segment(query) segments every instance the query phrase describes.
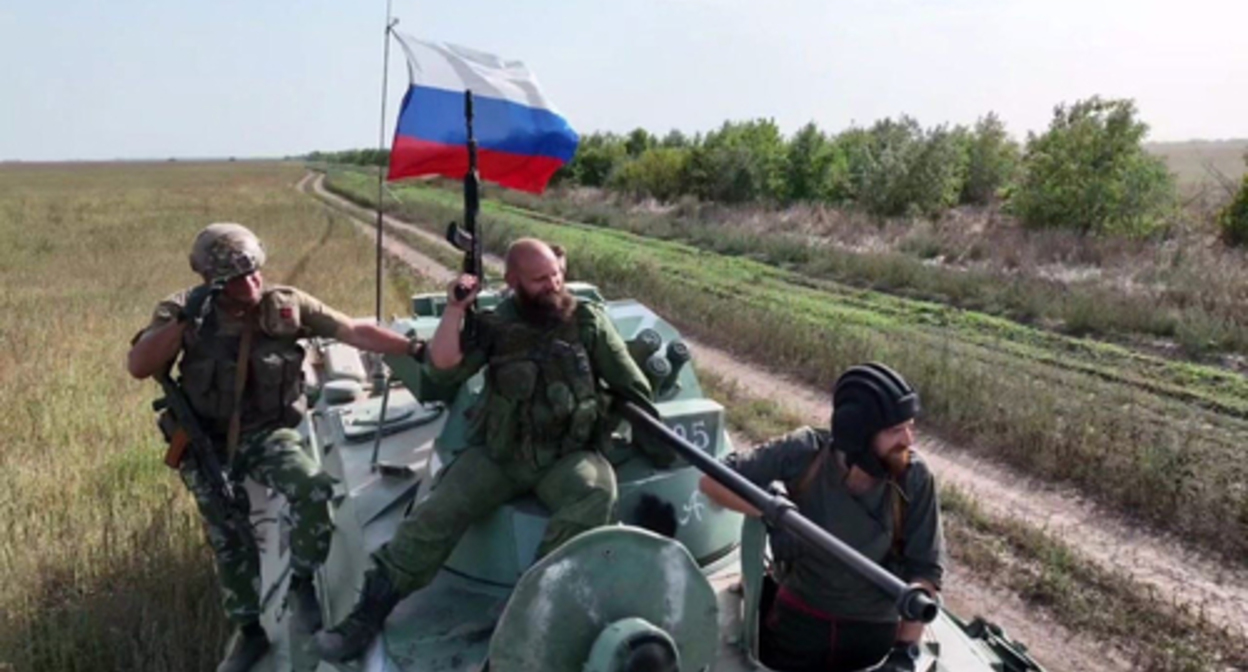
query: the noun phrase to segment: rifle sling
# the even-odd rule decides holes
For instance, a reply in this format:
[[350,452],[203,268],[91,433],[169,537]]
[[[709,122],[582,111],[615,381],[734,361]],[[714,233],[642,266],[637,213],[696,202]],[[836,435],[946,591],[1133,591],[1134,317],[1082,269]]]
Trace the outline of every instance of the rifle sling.
[[798,501],[809,487],[817,475],[821,472],[823,465],[826,461],[831,448],[827,447],[821,447],[817,454],[794,487],[791,493],[791,497],[794,502]]
[[232,411],[227,436],[227,455],[232,458],[237,447],[241,428],[241,402],[247,378],[247,367],[249,359],[253,328],[253,316],[249,316],[244,321],[243,331],[237,360]]
[[[896,476],[890,474],[887,485],[891,500],[891,509],[893,521],[890,552],[898,561],[903,557],[904,549],[904,526],[907,503],[902,486]],[[791,499],[796,503],[806,491],[822,469],[832,449],[825,446],[820,449],[791,491]]]

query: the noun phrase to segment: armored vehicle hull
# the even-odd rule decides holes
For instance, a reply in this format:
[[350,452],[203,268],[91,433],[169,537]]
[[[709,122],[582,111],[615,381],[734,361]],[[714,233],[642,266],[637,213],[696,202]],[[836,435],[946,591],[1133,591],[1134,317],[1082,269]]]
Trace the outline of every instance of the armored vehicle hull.
[[[757,633],[765,572],[764,525],[708,503],[697,487],[701,472],[684,459],[667,469],[657,469],[633,445],[641,439],[623,422],[606,456],[616,468],[619,487],[618,524],[583,533],[539,560],[535,554],[548,518],[545,508],[531,495],[511,501],[472,526],[430,586],[407,597],[390,616],[383,631],[360,660],[338,667],[316,659],[309,632],[300,631],[285,605],[289,524],[284,500],[249,483],[262,555],[263,623],[276,645],[259,670],[469,671],[622,672],[639,667],[647,649],[672,655],[681,670],[766,670],[757,661]],[[331,552],[315,581],[325,623],[338,623],[354,604],[372,553],[387,542],[410,509],[437,487],[438,475],[468,446],[466,412],[478,398],[483,383],[480,374],[450,394],[432,395],[411,358],[387,358],[393,377],[373,379],[370,362],[348,345],[312,340],[306,375],[314,404],[301,425],[309,452],[338,482],[332,508],[335,530]],[[629,300],[604,302],[609,315],[659,393],[656,405],[664,423],[691,448],[717,459],[733,451],[721,405],[704,395],[675,328],[644,306]],[[969,624],[942,610],[926,632],[920,671],[1039,670],[1022,647],[982,620]],[[422,294],[413,298],[413,315],[390,325],[400,332],[431,338],[445,298]],[[644,495],[668,504],[675,524],[670,536],[638,527],[638,506]],[[569,285],[583,300],[604,301],[593,286]],[[478,301],[485,310],[500,297],[486,293]]]

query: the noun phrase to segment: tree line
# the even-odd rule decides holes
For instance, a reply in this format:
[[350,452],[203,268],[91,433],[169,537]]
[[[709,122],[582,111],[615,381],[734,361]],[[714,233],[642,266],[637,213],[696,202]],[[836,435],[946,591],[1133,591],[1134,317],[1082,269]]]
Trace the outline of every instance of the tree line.
[[[877,217],[939,217],[956,206],[998,204],[1029,228],[1068,228],[1087,233],[1143,237],[1162,231],[1177,209],[1177,183],[1161,158],[1148,153],[1142,145],[1148,131],[1132,100],[1091,98],[1056,107],[1047,131],[1014,141],[997,115],[989,112],[970,127],[944,124],[926,128],[907,114],[830,134],[812,122],[786,138],[772,119],[725,122],[720,128],[690,136],[675,130],[660,137],[640,127],[626,134],[596,132],[581,137],[576,156],[553,177],[556,184],[602,188],[672,203],[686,197],[728,204],[759,203],[780,206],[802,203],[858,208]],[[1237,198],[1217,217],[1225,239],[1232,244],[1248,244],[1248,176]],[[384,151],[365,149],[331,153],[313,152],[309,159],[384,166],[388,157]]]

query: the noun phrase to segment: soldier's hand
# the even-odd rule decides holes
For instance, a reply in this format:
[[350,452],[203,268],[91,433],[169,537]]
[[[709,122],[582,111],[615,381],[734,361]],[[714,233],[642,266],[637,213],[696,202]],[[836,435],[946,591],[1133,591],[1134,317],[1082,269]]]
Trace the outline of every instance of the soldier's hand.
[[463,274],[448,285],[448,307],[466,309],[475,299],[481,288],[478,277],[470,274]]
[[203,284],[194,288],[187,294],[185,303],[178,317],[178,322],[185,322],[199,318],[204,309],[205,304],[212,293],[212,286],[208,284]]
[[419,361],[423,362],[427,350],[428,342],[415,336],[410,336],[408,343],[408,355]]
[[785,529],[777,528],[768,528],[768,540],[774,562],[793,563],[805,553],[805,545],[803,541]]

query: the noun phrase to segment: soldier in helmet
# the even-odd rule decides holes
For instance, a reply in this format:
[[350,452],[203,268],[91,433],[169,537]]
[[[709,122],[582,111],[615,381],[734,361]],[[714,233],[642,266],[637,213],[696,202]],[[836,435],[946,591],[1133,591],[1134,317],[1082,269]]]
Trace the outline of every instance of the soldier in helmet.
[[[228,477],[240,483],[246,476],[286,496],[292,518],[290,601],[296,616],[309,631],[320,627],[320,616],[311,577],[329,550],[332,529],[328,508],[333,482],[304,452],[297,426],[306,407],[302,369],[304,351],[297,340],[311,336],[334,338],[364,350],[390,354],[414,354],[422,344],[366,321],[354,321],[296,288],[266,284],[261,270],[267,256],[261,241],[248,229],[235,223],[214,223],[199,232],[191,248],[190,265],[204,283],[170,296],[157,305],[150,324],[134,336],[126,367],[135,378],[144,379],[167,369],[180,352],[180,383],[203,428],[218,447]],[[226,614],[237,628],[218,672],[244,672],[263,656],[270,644],[260,623],[259,560],[251,529],[237,529],[226,512],[216,510],[189,457],[179,465],[180,475],[198,504],[216,560]],[[249,509],[243,489],[239,508]]]
[[[781,481],[803,515],[905,581],[919,585],[936,598],[941,585],[946,556],[934,475],[914,449],[914,420],[919,408],[918,394],[896,371],[875,362],[850,368],[835,382],[831,431],[804,427],[746,453],[728,455],[725,464],[762,488]],[[894,603],[870,583],[841,565],[805,550],[801,542],[782,530],[769,532],[773,558],[780,565],[778,594],[764,619],[760,642],[762,663],[785,671],[856,671],[881,663],[879,671],[912,672],[918,659],[923,623],[899,621]],[[700,488],[713,502],[749,515],[760,516],[759,511],[716,482],[704,477]]]
[[[560,259],[551,247],[536,239],[515,240],[506,254],[505,280],[512,292],[492,311],[479,315],[475,339],[467,343],[460,337],[463,318],[479,288],[475,276],[464,275],[448,288],[448,304],[429,347],[423,373],[429,381],[455,389],[485,366],[486,384],[475,417],[474,443],[438,474],[439,483],[398,528],[393,538],[375,553],[358,603],[340,625],[315,637],[322,658],[336,663],[358,657],[381,629],[388,614],[403,597],[429,584],[470,524],[514,497],[533,491],[552,513],[538,552],[539,558],[582,531],[610,522],[618,495],[613,467],[600,453],[613,429],[603,388],[653,411],[651,386],[629,354],[623,340],[600,305],[575,298],[564,286]],[[675,456],[657,451],[650,456],[662,466]],[[456,298],[456,284],[469,291],[463,298]]]

